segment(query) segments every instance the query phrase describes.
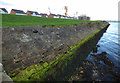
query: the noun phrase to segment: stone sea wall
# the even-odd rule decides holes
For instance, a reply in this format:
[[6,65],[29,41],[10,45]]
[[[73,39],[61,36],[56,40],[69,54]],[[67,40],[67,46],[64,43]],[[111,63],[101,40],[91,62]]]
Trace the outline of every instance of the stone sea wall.
[[35,26],[17,27],[3,27],[2,30],[2,63],[7,73],[13,73],[18,74],[20,70],[23,70],[28,67],[32,65],[40,63],[41,64],[46,62],[49,64],[50,62],[55,60],[59,53],[60,54],[64,54],[68,51],[69,51],[71,46],[77,45],[78,43],[79,42],[98,30],[101,30],[101,27],[104,27],[108,25],[108,23],[106,22],[91,22],[87,23],[82,23],[78,25],[74,25],[61,27],[51,27]]

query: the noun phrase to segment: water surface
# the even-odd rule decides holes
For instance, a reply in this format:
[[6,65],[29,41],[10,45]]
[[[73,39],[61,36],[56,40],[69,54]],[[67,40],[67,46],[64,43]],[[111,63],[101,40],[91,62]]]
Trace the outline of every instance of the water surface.
[[[82,66],[81,66],[78,68],[76,70],[73,77],[72,76],[73,80],[77,80],[77,78],[82,78],[86,81],[117,81],[119,80],[120,82],[120,51],[119,53],[120,47],[120,43],[117,41],[120,41],[120,33],[118,33],[118,22],[110,22],[110,25],[107,30],[103,35],[100,40],[99,40],[97,44],[90,53],[87,58],[83,61]],[[77,70],[77,74],[76,72]]]

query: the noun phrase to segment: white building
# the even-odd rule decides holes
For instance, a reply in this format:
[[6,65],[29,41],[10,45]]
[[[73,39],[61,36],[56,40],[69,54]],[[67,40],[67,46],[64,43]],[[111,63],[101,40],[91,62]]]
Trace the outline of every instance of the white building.
[[10,14],[23,15],[27,15],[24,11],[20,10],[12,9],[10,13]]
[[90,20],[90,17],[89,17],[85,15],[78,16],[78,19],[81,20]]
[[52,14],[53,16],[53,18],[59,18],[59,16],[54,14]]
[[63,14],[62,16],[61,14],[61,18],[64,18]]
[[27,14],[31,16],[37,16],[42,17],[38,12],[34,11],[27,11]]
[[0,8],[0,14],[8,14],[8,11],[4,8]]

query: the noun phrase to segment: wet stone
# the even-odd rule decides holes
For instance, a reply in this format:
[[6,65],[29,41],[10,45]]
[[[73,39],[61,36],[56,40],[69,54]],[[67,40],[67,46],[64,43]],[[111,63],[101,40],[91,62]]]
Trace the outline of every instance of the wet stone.
[[100,47],[100,45],[95,45],[98,47]]
[[94,48],[93,49],[93,53],[97,53],[97,47],[96,47]]
[[38,33],[38,31],[36,30],[34,30],[33,33]]

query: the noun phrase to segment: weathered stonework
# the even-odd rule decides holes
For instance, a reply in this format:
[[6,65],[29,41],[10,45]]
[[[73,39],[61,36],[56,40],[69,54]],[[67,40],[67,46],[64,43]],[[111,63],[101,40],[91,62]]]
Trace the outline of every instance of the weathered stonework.
[[93,33],[105,26],[109,24],[105,22],[99,22],[95,23],[89,22],[91,23],[82,23],[79,25],[74,25],[67,27],[66,27],[49,28],[49,27],[44,28],[41,26],[35,26],[17,27],[4,27],[2,33],[3,33],[2,37],[3,41],[2,47],[3,45],[2,52],[2,61],[4,68],[5,69],[7,73],[11,73],[15,72],[16,73],[25,68],[29,66],[34,64],[47,62],[49,63],[55,59],[58,55],[59,54],[63,54],[70,49],[70,46],[75,45],[80,41],[84,39]]

